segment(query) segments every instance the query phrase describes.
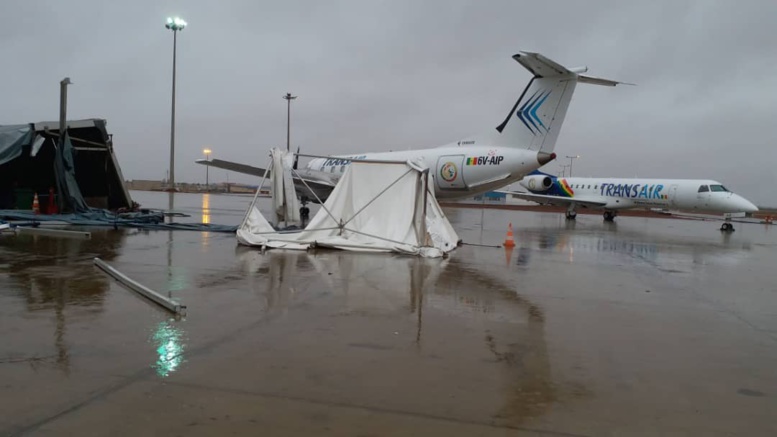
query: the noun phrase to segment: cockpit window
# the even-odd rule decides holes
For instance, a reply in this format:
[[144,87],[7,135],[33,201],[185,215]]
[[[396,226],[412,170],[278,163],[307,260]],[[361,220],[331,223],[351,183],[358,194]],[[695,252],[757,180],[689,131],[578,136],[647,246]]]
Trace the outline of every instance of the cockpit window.
[[704,192],[709,192],[709,187],[707,185],[703,185],[699,187],[698,191],[699,193]]
[[728,192],[728,191],[724,186],[720,185],[710,185],[710,190],[713,192]]

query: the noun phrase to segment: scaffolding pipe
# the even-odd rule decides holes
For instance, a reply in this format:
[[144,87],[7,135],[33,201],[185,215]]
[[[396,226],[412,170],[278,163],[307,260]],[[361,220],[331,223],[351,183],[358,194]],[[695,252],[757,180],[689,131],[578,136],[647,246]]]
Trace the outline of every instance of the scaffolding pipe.
[[16,229],[19,234],[29,234],[53,237],[77,238],[84,239],[91,239],[91,233],[84,231],[73,231],[47,228],[31,227],[18,226]]
[[186,306],[177,303],[171,299],[164,296],[152,290],[133,280],[112,267],[100,259],[96,257],[93,263],[120,283],[130,289],[136,292],[147,299],[178,315],[185,314],[186,310]]

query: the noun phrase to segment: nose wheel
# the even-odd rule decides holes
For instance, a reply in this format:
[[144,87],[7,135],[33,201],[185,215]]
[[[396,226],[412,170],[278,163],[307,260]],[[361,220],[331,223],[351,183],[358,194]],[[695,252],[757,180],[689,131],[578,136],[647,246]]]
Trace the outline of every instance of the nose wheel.
[[577,215],[576,211],[572,210],[567,210],[565,214],[567,220],[575,220]]
[[614,221],[614,220],[617,215],[618,214],[614,211],[605,211],[603,214],[603,216],[604,220],[610,222]]
[[724,222],[721,226],[720,231],[725,232],[731,232],[735,231],[733,224],[729,222]]

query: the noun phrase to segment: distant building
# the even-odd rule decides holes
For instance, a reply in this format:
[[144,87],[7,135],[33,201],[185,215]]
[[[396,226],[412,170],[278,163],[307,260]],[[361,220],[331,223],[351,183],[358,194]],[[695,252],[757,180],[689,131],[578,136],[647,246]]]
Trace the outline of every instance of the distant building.
[[130,180],[125,182],[126,187],[130,190],[143,191],[161,191],[165,188],[165,184],[161,181],[157,180]]

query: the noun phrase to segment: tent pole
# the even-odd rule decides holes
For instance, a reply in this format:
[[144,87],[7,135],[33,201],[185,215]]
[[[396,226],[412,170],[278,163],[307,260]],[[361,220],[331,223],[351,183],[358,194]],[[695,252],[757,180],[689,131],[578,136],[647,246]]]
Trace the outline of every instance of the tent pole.
[[256,191],[253,199],[245,215],[240,227],[242,228],[246,223],[251,212],[257,200],[259,194],[267,177],[267,174],[272,164],[272,159],[268,163],[265,170],[263,177]]
[[424,182],[423,219],[422,217],[422,228],[423,244],[426,245],[428,244],[427,237],[426,221],[427,213],[427,207],[428,185],[428,178],[429,172],[428,167],[424,172],[422,177]]

